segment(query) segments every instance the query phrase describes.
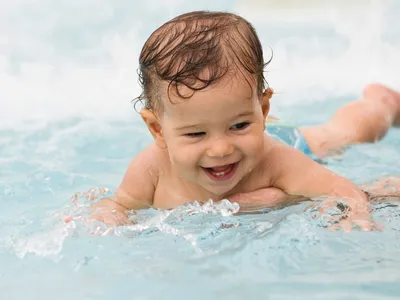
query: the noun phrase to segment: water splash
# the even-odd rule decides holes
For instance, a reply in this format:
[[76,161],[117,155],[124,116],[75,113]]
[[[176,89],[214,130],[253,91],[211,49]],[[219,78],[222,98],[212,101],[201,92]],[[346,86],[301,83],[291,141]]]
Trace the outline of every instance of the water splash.
[[[149,209],[129,214],[135,225],[117,226],[108,226],[100,222],[91,220],[90,216],[91,212],[90,206],[101,198],[111,195],[109,189],[97,187],[84,192],[78,192],[73,195],[63,209],[56,211],[46,218],[30,222],[29,228],[36,225],[39,229],[26,235],[22,229],[17,235],[9,239],[8,243],[19,258],[23,259],[28,254],[56,259],[62,259],[63,245],[68,238],[74,238],[94,236],[119,236],[131,239],[140,236],[156,232],[181,238],[187,242],[198,255],[204,253],[197,244],[199,237],[194,233],[189,233],[179,224],[191,222],[190,218],[199,215],[207,215],[220,216],[225,218],[232,216],[239,211],[239,205],[226,200],[216,203],[210,200],[202,204],[198,202],[191,203],[169,210],[159,210]],[[228,228],[232,225],[221,223],[216,230]]]

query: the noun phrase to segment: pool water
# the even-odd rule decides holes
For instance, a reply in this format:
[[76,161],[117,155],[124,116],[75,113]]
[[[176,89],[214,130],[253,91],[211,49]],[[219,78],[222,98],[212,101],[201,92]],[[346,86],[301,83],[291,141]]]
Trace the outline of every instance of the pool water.
[[[118,186],[130,160],[153,139],[129,103],[140,91],[136,81],[137,56],[146,37],[158,26],[177,14],[192,10],[207,9],[239,12],[255,25],[268,56],[272,47],[275,57],[267,69],[267,80],[277,93],[272,99],[272,113],[286,122],[296,125],[314,124],[326,121],[337,108],[359,96],[364,85],[379,80],[399,90],[400,30],[397,22],[400,7],[397,1],[325,1],[303,0],[301,10],[297,1],[226,0],[193,2],[176,0],[164,1],[148,0],[139,5],[134,1],[77,1],[23,0],[0,3],[0,115],[0,299],[69,299],[346,299],[400,299],[400,206],[394,201],[373,205],[373,218],[384,226],[382,231],[364,232],[356,229],[349,233],[326,230],[326,215],[317,218],[311,202],[249,214],[237,214],[238,206],[230,202],[198,204],[193,203],[168,211],[144,210],[135,215],[136,225],[114,228],[85,222],[91,198],[109,195]],[[384,176],[400,174],[400,129],[392,129],[380,143],[352,146],[342,155],[324,159],[325,166],[359,184]],[[67,215],[74,219],[67,224],[63,221]]]
[[[350,233],[332,232],[324,227],[323,218],[315,219],[309,202],[281,209],[251,214],[235,214],[239,208],[233,203],[207,203],[202,206],[195,203],[169,211],[143,210],[135,217],[137,225],[109,229],[99,224],[89,225],[85,222],[89,194],[98,196],[102,188],[115,189],[130,159],[152,139],[139,121],[123,122],[100,122],[91,120],[73,119],[23,130],[0,130],[0,138],[7,147],[1,148],[2,166],[1,179],[3,193],[0,214],[0,284],[2,299],[55,299],[113,299],[120,297],[135,299],[186,299],[189,294],[191,299],[241,299],[246,298],[289,299],[396,299],[400,294],[400,256],[400,208],[397,203],[384,203],[374,206],[373,217],[385,226],[383,231],[366,233],[356,230]],[[400,135],[399,129],[393,129],[381,143],[373,145],[361,145],[350,148],[344,155],[326,161],[328,167],[358,182],[367,181],[382,175],[400,173]],[[62,221],[69,214],[75,218],[67,225]],[[303,106],[302,110],[309,112],[318,108]]]

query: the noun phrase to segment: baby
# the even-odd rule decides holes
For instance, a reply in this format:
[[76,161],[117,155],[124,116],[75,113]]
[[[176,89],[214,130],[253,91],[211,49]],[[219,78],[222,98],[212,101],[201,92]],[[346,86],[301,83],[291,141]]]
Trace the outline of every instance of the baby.
[[273,91],[265,86],[264,68],[270,61],[264,62],[262,47],[257,35],[251,24],[239,16],[229,13],[200,11],[181,15],[164,24],[153,33],[145,43],[140,56],[140,81],[143,91],[137,100],[145,104],[140,113],[154,139],[153,143],[132,160],[114,197],[103,199],[94,205],[102,210],[94,217],[108,224],[122,224],[128,221],[125,211],[150,207],[164,209],[174,208],[187,202],[228,199],[237,202],[243,210],[280,205],[306,198],[329,196],[345,199],[349,213],[346,220],[349,227],[354,223],[367,230],[371,228],[367,196],[354,183],[334,173],[316,162],[314,158],[332,154],[351,144],[376,141],[382,137],[392,125],[400,125],[400,95],[381,85],[370,85],[365,88],[363,99],[351,103],[339,109],[327,123],[319,126],[290,128],[266,122],[270,107],[270,101]]

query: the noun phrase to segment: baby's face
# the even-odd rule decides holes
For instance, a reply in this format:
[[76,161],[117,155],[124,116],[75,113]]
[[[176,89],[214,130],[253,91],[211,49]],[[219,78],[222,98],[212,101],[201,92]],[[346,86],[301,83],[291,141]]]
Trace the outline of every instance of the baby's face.
[[[249,85],[248,81],[232,78],[227,78],[216,85],[197,92],[189,99],[182,99],[170,91],[170,101],[166,96],[163,100],[164,112],[161,117],[160,123],[169,154],[171,164],[183,179],[194,182],[215,195],[222,196],[234,188],[242,178],[254,169],[259,162],[263,152],[264,134],[264,117],[256,88]],[[185,95],[185,90],[180,91]]]

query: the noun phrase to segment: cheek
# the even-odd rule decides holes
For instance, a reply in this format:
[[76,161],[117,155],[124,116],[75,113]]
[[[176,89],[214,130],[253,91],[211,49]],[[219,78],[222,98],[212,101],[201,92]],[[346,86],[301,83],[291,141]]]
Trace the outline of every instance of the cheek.
[[254,151],[258,150],[264,146],[264,130],[260,127],[261,128],[256,128],[244,136],[243,137],[240,141],[241,146],[249,151]]
[[175,147],[168,148],[171,164],[176,165],[182,166],[183,167],[188,166],[186,167],[191,167],[198,164],[198,162],[201,156],[201,154],[198,148],[198,147],[185,146],[181,144],[176,144]]
[[257,138],[259,139],[255,139],[247,144],[249,145],[248,146],[250,151],[259,153],[260,149],[263,148],[263,139]]
[[264,138],[262,133],[262,135],[256,134],[257,135],[252,135],[247,137],[241,141],[241,148],[247,153],[253,155],[259,155],[264,145]]

